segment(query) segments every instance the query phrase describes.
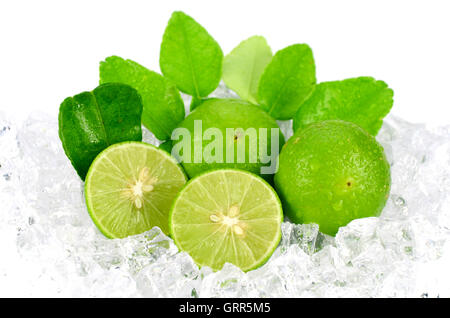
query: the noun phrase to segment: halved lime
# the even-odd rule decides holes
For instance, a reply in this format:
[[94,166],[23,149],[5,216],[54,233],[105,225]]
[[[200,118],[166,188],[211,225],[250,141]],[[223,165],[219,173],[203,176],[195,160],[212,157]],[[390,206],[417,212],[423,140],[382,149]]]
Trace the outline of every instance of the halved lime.
[[180,249],[189,253],[196,263],[200,266],[208,266],[215,270],[221,269],[226,262],[231,263],[246,271],[259,267],[270,257],[280,241],[283,216],[280,200],[275,192],[269,184],[261,178],[249,172],[233,169],[220,169],[205,173],[191,180],[178,195],[171,210],[170,219],[171,234],[175,242]]
[[145,232],[155,226],[159,226],[166,235],[169,231],[169,211],[175,197],[186,182],[186,176],[176,160],[166,152],[146,143],[138,142],[125,142],[112,145],[100,153],[93,162],[87,174],[85,185],[85,195],[87,207],[91,217],[101,232],[109,238],[120,238]]

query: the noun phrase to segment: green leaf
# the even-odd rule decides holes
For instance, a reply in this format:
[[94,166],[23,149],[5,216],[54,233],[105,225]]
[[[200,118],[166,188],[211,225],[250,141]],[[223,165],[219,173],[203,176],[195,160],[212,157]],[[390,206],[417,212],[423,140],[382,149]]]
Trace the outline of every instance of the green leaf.
[[192,111],[204,101],[204,99],[198,99],[194,97],[193,96],[190,104],[190,111]]
[[160,67],[163,74],[168,78],[174,82],[181,91],[197,98],[205,97],[217,87],[220,81],[222,68],[223,52],[218,44],[208,33],[205,29],[189,16],[179,11],[173,13],[165,30],[161,46],[160,59]]
[[129,85],[136,89],[142,97],[143,107],[142,122],[149,130],[153,132],[158,139],[163,140],[169,139],[174,128],[184,119],[185,115],[184,105],[179,92],[176,87],[161,75],[148,69],[133,61],[129,60],[125,60],[116,56],[110,56],[100,63],[100,83],[115,82]]
[[302,128],[311,123],[325,120],[338,119],[348,121],[357,124],[373,135],[376,135],[382,125],[383,119],[389,112],[393,104],[393,92],[384,81],[378,81],[371,77],[360,77],[340,81],[324,82],[317,85],[314,92],[299,109],[294,119],[294,130]]
[[91,92],[84,92],[64,100],[60,106],[59,115],[59,135],[65,152],[80,177],[84,180],[91,163],[100,152],[112,144],[124,141],[138,141],[142,140],[141,122],[142,102],[138,92],[130,86],[118,83],[111,83],[99,86]]
[[255,104],[257,104],[257,93],[259,80],[266,66],[268,65],[272,58],[272,52],[264,37],[260,36],[254,36],[243,41],[224,58],[223,65],[223,72],[222,77],[225,84],[239,95],[243,99]]
[[291,119],[295,114],[297,110],[300,106],[311,93],[314,88],[316,81],[314,60],[312,51],[308,45],[304,44],[296,44],[287,47],[277,52],[274,56],[272,60],[267,66],[259,82],[258,93],[258,98],[261,105],[269,114],[276,119],[283,120]]
[[167,140],[165,141],[159,145],[159,148],[164,150],[170,154],[172,150],[173,145],[173,141],[171,140]]

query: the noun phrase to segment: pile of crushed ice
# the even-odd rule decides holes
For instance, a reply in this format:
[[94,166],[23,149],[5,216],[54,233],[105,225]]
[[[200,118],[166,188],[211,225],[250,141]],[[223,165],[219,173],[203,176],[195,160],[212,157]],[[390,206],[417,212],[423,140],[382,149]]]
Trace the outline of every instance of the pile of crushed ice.
[[[283,233],[282,242],[268,262],[258,269],[245,274],[229,263],[219,272],[197,267],[188,254],[178,251],[173,242],[156,228],[140,235],[123,239],[109,240],[102,236],[91,221],[84,204],[83,186],[63,151],[58,136],[57,115],[32,114],[23,122],[11,120],[6,113],[0,113],[0,296],[82,296],[219,297],[316,297],[339,296],[359,297],[376,296],[400,297],[404,296],[425,297],[450,296],[450,127],[430,129],[423,125],[411,124],[392,116],[387,117],[378,137],[385,149],[392,166],[392,192],[381,217],[355,220],[340,230],[335,239],[321,234],[316,225],[295,225],[286,222],[282,225]],[[157,142],[146,130],[143,138],[149,142]],[[289,134],[289,125],[283,124],[283,130]]]

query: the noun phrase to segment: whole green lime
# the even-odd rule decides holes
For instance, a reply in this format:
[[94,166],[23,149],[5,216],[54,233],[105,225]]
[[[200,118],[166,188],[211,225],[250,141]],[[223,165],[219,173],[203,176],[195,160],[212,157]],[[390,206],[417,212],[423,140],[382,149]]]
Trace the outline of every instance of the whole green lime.
[[381,145],[377,143],[374,137],[355,124],[338,120],[331,120],[312,124],[303,129],[298,130],[284,146],[279,158],[279,169],[275,176],[275,185],[282,201],[284,210],[289,218],[296,223],[315,223],[319,225],[321,232],[331,235],[335,235],[340,227],[345,225],[354,219],[379,215],[384,207],[390,191],[390,168]]
[[284,143],[284,138],[279,127],[274,119],[258,106],[240,100],[230,99],[209,99],[200,104],[175,130],[172,135],[173,144],[172,154],[179,159],[183,167],[190,178],[208,170],[230,168],[245,170],[261,176],[267,180],[271,179],[276,170],[276,162],[279,153]]

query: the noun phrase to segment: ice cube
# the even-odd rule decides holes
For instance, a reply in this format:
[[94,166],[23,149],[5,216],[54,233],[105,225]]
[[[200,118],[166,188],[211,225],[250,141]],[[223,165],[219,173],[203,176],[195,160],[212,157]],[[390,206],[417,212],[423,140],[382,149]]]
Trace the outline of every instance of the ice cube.
[[[391,165],[392,183],[391,195],[380,217],[355,220],[340,229],[335,238],[321,234],[315,224],[296,225],[286,221],[282,226],[282,242],[268,262],[256,270],[245,273],[232,264],[226,264],[222,270],[215,272],[206,267],[199,269],[188,254],[178,251],[172,240],[156,228],[142,234],[122,239],[111,240],[104,237],[93,224],[86,210],[83,194],[83,185],[64,153],[58,135],[57,117],[38,113],[32,114],[22,123],[0,112],[0,197],[2,217],[0,224],[0,247],[2,254],[0,265],[0,296],[87,296],[110,297],[114,296],[189,297],[383,297],[426,297],[450,297],[450,284],[447,273],[450,265],[450,127],[433,128],[409,123],[389,115],[377,137],[385,149]],[[237,97],[222,84],[214,94],[221,97]],[[144,128],[144,141],[154,144],[160,142]],[[286,135],[292,134],[291,122],[282,122],[280,126]],[[183,96],[188,108],[189,97]]]

